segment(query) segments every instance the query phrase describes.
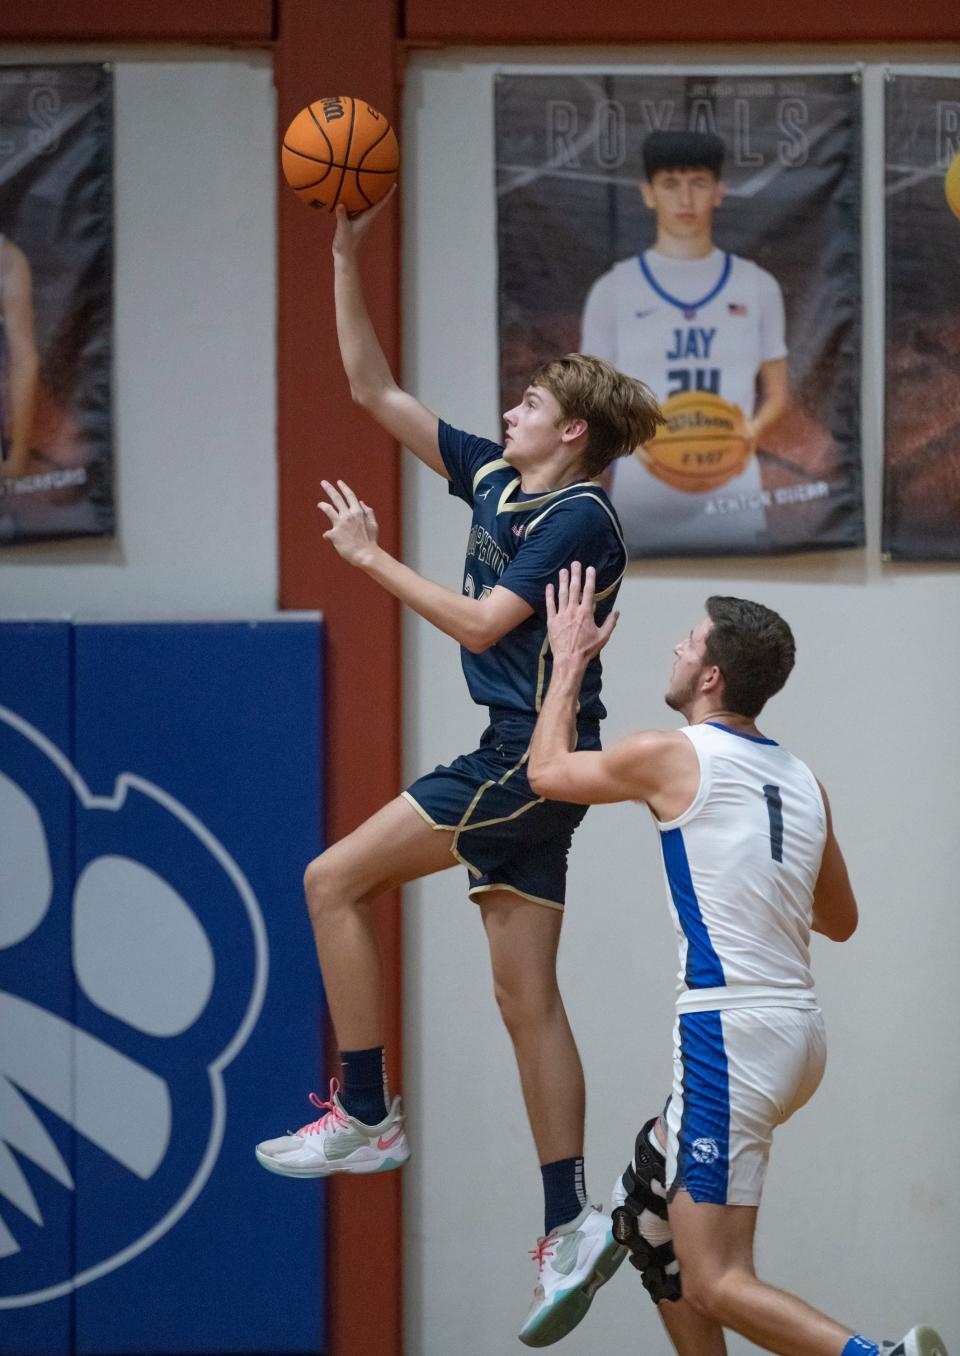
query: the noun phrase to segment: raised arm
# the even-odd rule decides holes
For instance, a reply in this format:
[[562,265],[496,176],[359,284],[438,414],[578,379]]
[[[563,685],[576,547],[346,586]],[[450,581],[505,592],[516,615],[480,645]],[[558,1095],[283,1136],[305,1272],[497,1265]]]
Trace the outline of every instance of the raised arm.
[[438,417],[411,395],[400,388],[394,378],[370,320],[363,293],[357,255],[358,242],[384,204],[385,200],[359,218],[351,220],[342,206],[337,208],[337,223],[333,243],[334,285],[338,341],[353,400],[367,410],[380,425],[438,474],[449,478],[439,450]]
[[827,837],[819,874],[815,887],[812,926],[813,930],[837,942],[845,941],[854,933],[858,922],[858,909],[843,856],[833,830],[831,810],[825,789],[820,784],[827,820]]

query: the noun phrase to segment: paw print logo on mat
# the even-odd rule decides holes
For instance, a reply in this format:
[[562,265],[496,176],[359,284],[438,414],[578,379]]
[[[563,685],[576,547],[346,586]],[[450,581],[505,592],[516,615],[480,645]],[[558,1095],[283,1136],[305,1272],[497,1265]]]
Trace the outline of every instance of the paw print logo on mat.
[[255,1028],[266,989],[268,961],[266,931],[258,903],[244,875],[213,832],[172,795],[137,775],[122,773],[109,795],[94,795],[60,749],[15,713],[0,707],[0,1310],[52,1300],[129,1262],[164,1237],[192,1206],[215,1166],[223,1144],[228,1112],[224,1074]]

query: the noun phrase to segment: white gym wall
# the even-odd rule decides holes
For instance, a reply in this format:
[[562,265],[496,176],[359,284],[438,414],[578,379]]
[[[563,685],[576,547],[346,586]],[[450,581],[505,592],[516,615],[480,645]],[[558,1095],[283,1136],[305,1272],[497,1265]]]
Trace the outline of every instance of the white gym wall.
[[[870,1335],[895,1337],[922,1318],[960,1335],[958,1185],[953,1146],[960,1105],[954,989],[960,947],[955,672],[960,662],[960,575],[955,568],[883,565],[879,545],[882,456],[882,64],[903,53],[832,51],[808,53],[808,61],[834,65],[866,60],[865,309],[863,444],[869,538],[867,549],[774,559],[649,563],[632,566],[619,596],[623,618],[605,659],[606,740],[633,728],[676,720],[661,702],[674,644],[702,614],[703,599],[713,591],[754,597],[783,612],[798,637],[798,668],[762,718],[762,728],[810,762],[827,787],[861,906],[861,929],[844,947],[815,938],[814,964],[829,1034],[829,1071],[813,1103],[777,1134],[759,1230],[759,1272]],[[465,897],[466,873],[460,868],[408,889],[405,930],[406,1025],[404,1086],[415,1154],[405,1174],[407,1349],[411,1356],[511,1356],[536,1271],[526,1252],[542,1227],[540,1179],[509,1042],[496,1011],[479,912]],[[449,51],[414,54],[407,82],[404,134],[405,381],[424,401],[456,425],[498,438],[493,82],[495,72],[585,62],[583,54]],[[559,972],[588,1079],[587,1186],[600,1201],[629,1157],[638,1124],[659,1109],[669,1088],[676,950],[661,883],[655,832],[644,809],[593,808],[574,840]],[[411,616],[405,631],[405,759],[408,778],[475,746],[485,716],[467,697],[453,642]],[[469,514],[437,476],[407,458],[404,556],[419,571],[459,589]],[[636,1273],[624,1266],[562,1349],[565,1356],[610,1352],[667,1353],[669,1346]],[[795,52],[637,51],[637,65],[666,61],[714,68],[740,62],[797,66]],[[591,66],[625,68],[623,50],[588,55]],[[932,50],[909,58],[943,65],[943,54]]]
[[[862,907],[861,931],[843,948],[817,938],[814,960],[830,1035],[830,1069],[816,1100],[777,1136],[760,1229],[760,1272],[872,1334],[896,1335],[921,1317],[960,1335],[958,1192],[952,1137],[960,1106],[953,980],[959,950],[955,674],[960,658],[960,576],[955,568],[883,565],[879,558],[882,154],[879,69],[868,69],[864,456],[870,541],[866,550],[781,559],[635,565],[620,594],[624,617],[607,658],[607,736],[672,719],[661,700],[672,647],[714,591],[753,595],[783,611],[798,635],[799,667],[765,720],[769,731],[811,762],[828,787]],[[275,346],[275,100],[268,54],[0,48],[0,61],[114,60],[116,64],[116,261],[115,400],[119,534],[115,540],[16,546],[0,553],[0,608],[6,614],[98,613],[119,615],[270,612],[276,599]],[[407,891],[405,1093],[416,1153],[406,1173],[407,1356],[512,1356],[535,1271],[526,1253],[543,1223],[539,1176],[508,1040],[495,1009],[479,917],[459,868]],[[499,66],[540,58],[540,53],[417,53],[409,70],[404,141],[406,383],[453,422],[496,438],[498,421],[492,76]],[[574,841],[560,978],[586,1067],[588,1092],[587,1184],[600,1200],[627,1159],[638,1122],[658,1109],[668,1089],[675,954],[650,823],[635,807],[593,809]],[[484,714],[469,703],[453,643],[412,618],[406,625],[405,752],[409,778],[474,745]],[[440,481],[408,458],[405,557],[412,566],[458,589],[469,514]],[[624,1267],[561,1349],[563,1356],[669,1350],[638,1278]],[[687,52],[683,60],[714,66],[745,59],[743,53]],[[903,53],[828,52],[817,61],[890,60]],[[751,53],[750,61],[797,64],[784,50]],[[622,50],[589,59],[622,67]],[[651,49],[636,60],[678,59]],[[584,60],[552,52],[546,62]],[[358,487],[376,505],[376,486]]]

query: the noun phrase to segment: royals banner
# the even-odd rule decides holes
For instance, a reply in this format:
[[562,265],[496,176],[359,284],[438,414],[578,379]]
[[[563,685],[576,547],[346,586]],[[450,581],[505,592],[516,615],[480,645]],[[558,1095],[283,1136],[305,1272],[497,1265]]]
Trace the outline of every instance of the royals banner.
[[0,544],[36,539],[109,534],[114,527],[110,413],[112,234],[112,79],[103,65],[72,65],[0,67]]
[[860,91],[858,74],[599,74],[501,75],[496,86],[501,400],[512,406],[537,364],[571,350],[593,353],[651,386],[667,421],[653,441],[611,467],[609,487],[633,558],[754,554],[860,545],[863,540],[859,426],[860,294]]
[[960,267],[960,78],[889,74],[886,97],[886,351],[884,549],[892,558],[920,560],[960,560]]

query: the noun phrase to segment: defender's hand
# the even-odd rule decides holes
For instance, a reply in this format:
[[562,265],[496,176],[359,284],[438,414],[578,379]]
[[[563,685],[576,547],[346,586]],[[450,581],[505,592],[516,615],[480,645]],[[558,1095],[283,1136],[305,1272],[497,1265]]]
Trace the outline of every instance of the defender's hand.
[[589,565],[582,579],[582,568],[579,562],[573,562],[569,572],[561,569],[556,595],[552,584],[547,585],[546,594],[547,628],[554,666],[567,664],[583,670],[608,642],[619,619],[619,612],[612,612],[601,627],[597,626],[594,617],[595,569]]
[[367,563],[373,550],[377,546],[378,526],[374,511],[362,501],[358,500],[352,489],[339,479],[336,486],[323,479],[322,484],[330,502],[320,501],[318,507],[330,521],[331,526],[323,535],[324,539],[331,541],[338,553],[351,564],[362,566]]

